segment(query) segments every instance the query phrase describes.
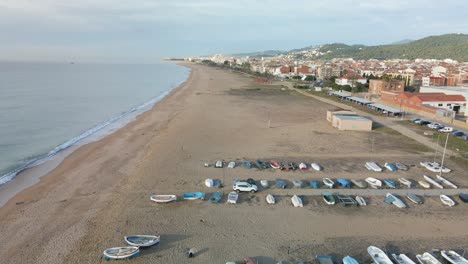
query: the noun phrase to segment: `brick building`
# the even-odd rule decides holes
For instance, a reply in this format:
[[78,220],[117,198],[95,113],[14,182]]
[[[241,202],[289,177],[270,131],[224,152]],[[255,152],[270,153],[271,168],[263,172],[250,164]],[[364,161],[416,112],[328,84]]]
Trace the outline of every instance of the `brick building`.
[[384,80],[380,79],[371,79],[369,83],[369,92],[374,94],[381,95],[381,91],[385,91],[397,93],[404,92],[405,82],[402,80],[393,79],[389,81]]

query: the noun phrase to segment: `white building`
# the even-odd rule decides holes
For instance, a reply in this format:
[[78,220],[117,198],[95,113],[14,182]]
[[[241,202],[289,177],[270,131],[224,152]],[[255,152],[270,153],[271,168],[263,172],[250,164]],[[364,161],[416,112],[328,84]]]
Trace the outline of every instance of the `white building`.
[[432,72],[431,76],[439,77],[446,74],[447,70],[445,67],[441,66],[437,66],[432,68]]
[[350,76],[346,75],[335,79],[335,83],[339,85],[348,85],[352,87],[354,87],[356,83],[366,84],[367,83],[367,79],[363,77],[357,76]]
[[[420,89],[420,93],[444,93],[448,95],[459,95],[464,96],[465,100],[464,102],[459,102],[456,104],[460,104],[460,108],[459,112],[461,113],[465,113],[465,116],[468,116],[468,110],[467,106],[468,100],[468,87],[450,86],[430,86],[426,87],[421,87]],[[453,107],[453,102],[451,105],[447,105],[447,102],[439,102],[434,106],[439,107],[444,107],[450,109],[454,108]],[[442,104],[442,106],[439,105]]]

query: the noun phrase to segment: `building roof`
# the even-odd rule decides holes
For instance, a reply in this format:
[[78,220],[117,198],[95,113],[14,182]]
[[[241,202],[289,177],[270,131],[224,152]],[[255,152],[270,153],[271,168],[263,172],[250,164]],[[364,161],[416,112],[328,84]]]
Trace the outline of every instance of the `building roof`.
[[347,97],[347,100],[358,102],[362,104],[369,104],[373,102],[371,101],[360,97],[350,96],[352,97]]
[[392,113],[400,113],[404,112],[399,109],[392,107],[377,103],[373,103],[375,104],[369,104],[368,106],[372,107],[373,108],[379,109]]
[[360,116],[356,115],[336,114],[335,116],[340,118],[341,119],[345,120],[349,120],[366,121],[371,121],[370,119]]
[[408,97],[408,98],[415,97],[416,97],[423,102],[429,102],[434,101],[432,102],[445,101],[466,101],[465,97],[461,95],[448,95],[444,93],[405,93],[404,95]]
[[420,87],[423,88],[429,88],[441,90],[454,91],[456,91],[464,93],[468,93],[468,87],[454,86],[428,86],[426,87]]

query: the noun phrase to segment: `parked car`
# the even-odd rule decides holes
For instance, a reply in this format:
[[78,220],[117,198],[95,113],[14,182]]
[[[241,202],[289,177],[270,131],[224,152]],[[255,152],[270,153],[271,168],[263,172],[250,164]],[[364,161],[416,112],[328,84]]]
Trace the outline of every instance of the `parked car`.
[[414,121],[414,123],[419,124],[424,121],[426,120],[420,119],[418,117],[418,119]]
[[458,137],[463,137],[464,135],[465,134],[461,131],[454,131],[453,130],[452,135]]
[[453,128],[451,127],[444,127],[438,130],[439,132],[448,133],[453,131]]
[[438,123],[431,123],[427,125],[429,128],[434,129],[440,129],[437,127],[442,126],[442,125]]
[[430,124],[432,122],[429,121],[423,120],[419,123],[421,126]]
[[258,188],[256,184],[251,184],[247,182],[243,181],[236,181],[233,186],[233,190],[237,192],[251,192],[253,193],[258,191]]
[[416,123],[419,121],[421,121],[421,119],[419,118],[415,118],[411,120],[411,122]]

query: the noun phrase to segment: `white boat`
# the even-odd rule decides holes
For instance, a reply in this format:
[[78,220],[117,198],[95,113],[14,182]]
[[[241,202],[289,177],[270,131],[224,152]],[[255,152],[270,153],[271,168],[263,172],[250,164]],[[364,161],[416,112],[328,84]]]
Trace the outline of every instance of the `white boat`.
[[299,179],[293,179],[292,182],[294,186],[299,188],[303,186],[303,181]]
[[403,178],[399,178],[399,182],[404,185],[408,187],[409,188],[413,187],[412,186],[412,182],[410,180]]
[[399,208],[406,208],[406,206],[401,199],[400,199],[394,195],[390,193],[387,193],[386,196],[386,198],[391,200],[393,205],[394,205]]
[[459,187],[448,180],[444,177],[440,175],[436,175],[436,178],[445,184],[452,188],[456,189]]
[[416,204],[422,204],[423,202],[423,200],[417,195],[412,193],[408,193],[410,194],[407,194],[407,198],[412,202]]
[[448,196],[443,194],[441,196],[440,194],[440,199],[442,203],[451,207],[456,205],[455,201]]
[[396,171],[397,169],[397,167],[391,163],[386,162],[384,165],[384,167],[390,171]]
[[166,203],[178,200],[176,195],[152,195],[151,197],[150,195],[150,200],[151,200],[158,203]]
[[106,249],[103,253],[104,257],[106,260],[113,259],[124,259],[133,257],[139,254],[139,248],[135,246],[131,246],[127,247],[115,247]]
[[378,188],[382,187],[382,181],[379,180],[371,177],[369,177],[364,180],[373,188]]
[[357,260],[350,256],[345,256],[342,261],[343,261],[343,264],[359,264],[359,262]]
[[360,188],[366,188],[368,184],[366,184],[368,183],[360,179],[351,179],[351,182],[356,186]]
[[419,264],[443,264],[439,261],[433,256],[430,253],[426,252],[424,254],[420,255],[416,255],[417,260],[421,263]]
[[266,200],[268,204],[275,204],[275,199],[273,195],[269,194],[266,196]]
[[378,248],[373,246],[369,246],[367,250],[372,259],[374,260],[375,264],[393,264],[393,263],[390,259],[382,250]]
[[302,162],[299,164],[299,169],[302,170],[307,170],[307,167],[306,163]]
[[214,180],[209,178],[205,180],[205,183],[206,187],[213,187],[214,185]]
[[442,168],[441,165],[439,163],[435,162],[420,162],[420,165],[433,172],[439,172],[448,173],[452,170],[444,166]]
[[223,168],[223,161],[219,160],[217,162],[216,160],[215,167],[218,168]]
[[468,260],[458,254],[457,252],[453,251],[448,251],[442,250],[441,253],[442,256],[448,261],[453,264],[468,264]]
[[322,169],[322,167],[317,163],[311,163],[311,168],[312,168],[317,171],[321,171]]
[[365,199],[361,196],[356,196],[356,199],[355,199],[359,206],[367,206],[367,203]]
[[132,246],[143,247],[149,247],[158,244],[160,241],[160,236],[146,235],[132,235],[130,236],[125,236],[124,239],[128,245]]
[[235,168],[236,164],[236,162],[234,161],[232,161],[228,163],[228,168]]
[[239,196],[237,192],[233,191],[234,192],[230,192],[228,195],[227,203],[234,204],[236,204],[238,199],[238,195]]
[[430,177],[425,175],[423,175],[424,179],[431,184],[437,187],[438,188],[443,189],[444,187],[439,183]]
[[366,164],[365,165],[368,170],[371,170],[377,172],[382,172],[382,169],[377,163],[373,162],[366,162]]
[[325,178],[324,177],[323,182],[327,187],[332,188],[333,188],[334,184],[334,181],[329,178]]
[[262,187],[267,188],[269,186],[268,181],[269,180],[260,180],[260,183]]
[[291,199],[292,203],[294,207],[303,207],[303,203],[302,199],[298,196],[297,195],[293,195]]
[[426,189],[427,189],[431,188],[430,184],[426,182],[421,180],[422,181],[418,181],[418,184],[422,187]]
[[406,255],[404,254],[392,254],[393,259],[399,264],[417,264],[412,260]]

